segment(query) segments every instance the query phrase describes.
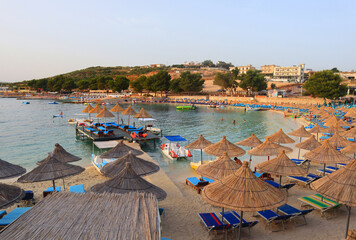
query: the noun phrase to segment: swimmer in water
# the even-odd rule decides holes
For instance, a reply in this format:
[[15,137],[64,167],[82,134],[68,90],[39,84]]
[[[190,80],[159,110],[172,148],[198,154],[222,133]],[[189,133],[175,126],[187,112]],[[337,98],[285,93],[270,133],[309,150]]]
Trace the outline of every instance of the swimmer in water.
[[236,121],[234,119],[232,123],[235,124],[236,124]]
[[222,121],[225,119],[221,118],[221,122]]

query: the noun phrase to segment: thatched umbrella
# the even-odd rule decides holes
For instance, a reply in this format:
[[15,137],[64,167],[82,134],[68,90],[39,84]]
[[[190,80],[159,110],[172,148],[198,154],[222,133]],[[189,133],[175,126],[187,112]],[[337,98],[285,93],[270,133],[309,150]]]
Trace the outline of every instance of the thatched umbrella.
[[354,138],[355,141],[356,135],[356,126],[355,128],[351,128],[351,129],[342,133],[341,135],[347,138]]
[[[60,144],[56,143],[55,146],[55,148],[53,152],[53,156],[58,160],[65,163],[78,161],[82,159],[81,158],[74,155],[66,151]],[[47,160],[47,158],[46,158],[42,160],[38,162],[37,161],[37,165],[39,165],[43,163],[43,162]]]
[[61,178],[78,174],[84,171],[85,169],[79,166],[73,165],[66,163],[62,162],[52,155],[50,152],[49,155],[43,163],[26,174],[20,177],[17,181],[25,183],[34,182],[38,182],[52,180],[53,182],[53,188],[55,192],[55,180]]
[[325,132],[325,128],[321,127],[319,124],[315,124],[315,126],[307,132],[314,133],[318,134],[317,135],[317,140],[319,139],[318,136],[319,133]]
[[282,129],[279,130],[275,133],[265,138],[269,138],[272,142],[282,144],[294,143],[295,141],[287,135],[284,133]]
[[279,157],[257,164],[257,168],[264,172],[271,173],[269,174],[279,175],[280,179],[279,184],[281,188],[281,182],[282,176],[303,176],[307,175],[307,172],[302,168],[295,163],[286,155],[284,150],[282,150],[278,156]]
[[25,191],[20,188],[16,186],[9,185],[1,183],[0,184],[0,209],[3,208],[11,206],[13,204],[19,200],[21,200],[25,195]]
[[118,113],[117,114],[118,122],[118,124],[120,124],[119,119],[119,113],[125,110],[118,104],[120,103],[118,103],[109,111],[114,112]]
[[145,160],[136,156],[130,151],[127,154],[120,158],[116,159],[116,160],[105,165],[101,170],[101,172],[105,175],[109,177],[113,177],[119,174],[125,167],[126,162],[130,162],[132,166],[132,168],[136,173],[137,175],[142,176],[151,174],[159,171],[160,167],[157,165],[151,162]]
[[104,108],[95,116],[100,119],[101,118],[111,118],[116,117],[107,109],[106,109],[105,105]]
[[310,132],[306,131],[304,126],[302,125],[300,128],[288,134],[290,135],[298,137],[300,137],[300,141],[301,143],[301,139],[304,137],[308,137],[312,134]]
[[156,196],[159,201],[165,199],[167,195],[165,191],[158,187],[148,182],[136,174],[132,167],[131,163],[127,162],[125,167],[118,175],[111,179],[100,184],[94,185],[91,189],[91,191],[99,193],[107,192],[114,193],[140,192],[147,192],[152,193]]
[[131,151],[131,154],[136,155],[140,155],[144,153],[141,151],[126,145],[123,141],[124,140],[120,140],[116,146],[108,151],[100,155],[101,158],[118,158],[122,157]]
[[[251,149],[254,147],[256,147],[261,144],[262,144],[262,141],[261,141],[255,136],[256,135],[252,133],[250,137],[241,141],[240,141],[234,144],[242,146],[251,147]],[[251,164],[252,159],[251,155],[249,155],[250,157],[249,161],[250,161]]]
[[[240,219],[243,219],[243,211],[259,211],[276,208],[286,203],[287,197],[285,193],[267,183],[264,182],[255,176],[248,166],[248,162],[243,162],[242,167],[232,174],[205,187],[202,192],[202,196],[208,203],[218,207],[226,208],[241,211]],[[242,226],[242,221],[240,221],[239,236],[240,240],[240,233]]]
[[133,117],[136,118],[152,118],[152,116],[145,111],[144,108],[141,108],[139,112],[140,113],[138,113]]
[[203,164],[203,159],[202,157],[203,149],[213,144],[213,143],[207,140],[200,134],[199,138],[193,142],[187,145],[186,148],[191,149],[200,149],[201,151],[201,164]]
[[228,155],[230,158],[241,156],[245,154],[245,150],[244,150],[230,142],[226,139],[226,135],[221,138],[223,139],[218,142],[209,146],[204,148],[204,151],[208,154],[215,156],[221,156],[225,151]]
[[219,180],[231,174],[241,167],[241,165],[232,160],[231,159],[227,154],[228,153],[224,152],[223,155],[216,160],[206,164],[202,165],[201,165],[197,168],[196,172],[202,176],[210,178],[214,180]]
[[304,155],[304,158],[315,162],[324,164],[324,176],[325,174],[325,168],[326,164],[346,163],[350,161],[351,159],[335,149],[335,148],[331,147],[328,140],[325,140],[323,144],[320,146],[309,152]]
[[328,139],[330,145],[335,148],[340,147],[345,147],[351,144],[353,142],[351,142],[347,140],[343,137],[337,132],[332,136],[332,137]]
[[130,123],[130,116],[132,115],[136,115],[137,113],[133,110],[131,105],[121,113],[124,115],[128,115],[128,126]]
[[[306,150],[313,150],[318,147],[321,146],[321,143],[317,141],[314,135],[311,135],[310,137],[302,142],[296,144],[295,147]],[[298,157],[299,159],[299,154]]]
[[334,115],[333,115],[325,122],[324,126],[330,127],[334,125],[338,122],[338,118]]
[[353,154],[355,159],[356,151],[356,142],[340,150],[343,154]]
[[86,106],[88,107],[85,107],[82,111],[82,113],[88,113],[89,115],[89,120],[90,118],[90,112],[93,108],[90,103]]
[[356,158],[350,162],[350,163],[336,171],[328,175],[327,175],[320,179],[311,183],[311,188],[318,192],[323,196],[331,199],[339,203],[347,205],[348,210],[345,239],[347,236],[349,225],[351,211],[351,207],[356,207],[356,200],[355,196],[356,188]]
[[0,159],[0,179],[3,179],[15,177],[19,176],[25,173],[26,173],[26,169],[18,165],[12,164],[6,161]]
[[98,103],[94,108],[89,111],[90,115],[92,113],[98,113],[96,114],[100,113],[100,112],[102,109],[99,105]]
[[267,137],[265,142],[254,148],[248,151],[247,153],[251,155],[258,156],[268,156],[268,161],[270,156],[274,156],[279,154],[281,150],[285,150],[287,152],[291,152],[292,150],[293,149],[274,143]]
[[347,130],[343,128],[338,124],[340,123],[337,123],[333,125],[328,128],[326,128],[322,131],[325,133],[332,133],[330,134],[338,133],[346,131]]
[[343,116],[347,117],[356,118],[356,109],[354,108],[350,108],[350,110],[348,110],[346,114]]

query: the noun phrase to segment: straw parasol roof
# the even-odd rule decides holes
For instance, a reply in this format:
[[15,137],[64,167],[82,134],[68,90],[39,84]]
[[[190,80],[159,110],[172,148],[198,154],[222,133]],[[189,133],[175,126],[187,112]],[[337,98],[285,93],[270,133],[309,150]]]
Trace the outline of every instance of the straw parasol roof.
[[19,178],[19,179],[16,181],[25,183],[32,182],[37,182],[44,181],[53,180],[61,178],[78,174],[84,171],[85,169],[79,166],[73,165],[66,163],[62,162],[55,157],[53,156],[49,156],[52,154],[49,154],[49,155],[45,161],[37,167],[35,168],[31,171]]
[[321,146],[321,142],[320,144],[316,139],[314,135],[311,135],[309,138],[302,142],[296,144],[295,147],[306,150],[313,150],[318,147]]
[[124,156],[131,151],[131,154],[136,155],[140,155],[144,153],[141,151],[126,145],[123,141],[124,140],[122,140],[118,142],[118,143],[115,147],[104,153],[99,156],[102,158],[119,158]]
[[346,130],[338,125],[338,123],[335,123],[337,124],[331,126],[331,127],[327,128],[323,128],[325,129],[321,131],[324,133],[337,133],[346,131]]
[[338,122],[338,118],[334,115],[333,115],[325,122],[324,126],[330,127],[334,125]]
[[144,108],[141,108],[139,112],[140,113],[138,113],[133,117],[136,118],[152,118],[152,116],[145,111]]
[[106,118],[115,117],[108,109],[107,110],[105,106],[96,116],[98,118]]
[[26,173],[26,169],[18,165],[12,164],[6,161],[0,159],[0,179],[10,178],[19,176],[25,173]]
[[343,154],[356,154],[356,142],[340,150]]
[[268,138],[273,142],[278,143],[283,143],[281,144],[286,143],[284,144],[289,143],[294,143],[295,141],[287,135],[284,133],[282,129],[279,130],[275,133],[267,137]]
[[349,138],[356,138],[356,128],[351,128],[351,129],[346,131],[341,134],[343,136]]
[[85,110],[82,110],[82,113],[89,113],[93,108],[90,103],[87,105],[88,106],[83,109]]
[[354,108],[350,108],[344,116],[347,117],[356,118],[356,109]]
[[241,167],[241,165],[232,160],[231,159],[227,154],[225,151],[224,154],[216,160],[203,165],[201,165],[197,168],[196,172],[202,176],[210,178],[214,180],[219,180],[231,174]]
[[314,124],[316,125],[307,132],[312,133],[318,133],[325,132],[325,129],[327,129],[322,127],[318,124]]
[[347,140],[343,137],[339,135],[340,134],[336,132],[332,137],[328,139],[329,143],[332,147],[345,147],[351,144],[353,142],[351,142]]
[[91,113],[99,113],[102,109],[99,105],[98,103],[93,109],[88,112]]
[[256,147],[261,144],[262,144],[262,141],[259,140],[255,135],[256,134],[250,134],[252,135],[248,138],[239,142],[235,143],[237,145],[249,147]]
[[289,176],[303,176],[308,175],[306,171],[291,160],[290,159],[285,153],[286,152],[282,150],[278,156],[279,157],[257,164],[257,168],[264,172],[265,172],[276,175]]
[[287,152],[291,152],[292,150],[292,149],[272,142],[270,139],[271,138],[266,138],[266,141],[258,146],[248,151],[249,156],[250,155],[259,156],[270,156],[277,155],[279,154],[281,150],[285,150]]
[[288,134],[290,135],[298,137],[308,137],[312,134],[310,132],[306,131],[303,125],[300,128]]
[[20,188],[16,186],[9,185],[1,183],[0,184],[0,209],[3,208],[9,207],[10,206],[19,200],[21,200],[25,195],[25,191],[24,191]]
[[160,167],[157,165],[153,163],[137,157],[133,154],[132,155],[131,151],[124,155],[123,157],[119,158],[114,161],[107,164],[101,169],[101,172],[105,175],[109,177],[113,177],[119,174],[125,167],[126,162],[130,162],[132,166],[132,169],[135,171],[137,175],[141,176],[151,174],[159,171]]
[[105,192],[116,193],[140,192],[148,193],[152,193],[156,196],[158,200],[162,200],[166,198],[166,192],[160,188],[148,182],[136,174],[132,167],[131,163],[127,162],[124,169],[115,177],[103,183],[95,185],[91,188],[91,191],[101,193]]
[[335,149],[335,148],[331,147],[328,140],[325,140],[323,144],[320,146],[309,152],[304,155],[304,158],[318,163],[334,164],[339,163],[345,163],[350,161],[351,159]]
[[131,104],[128,108],[121,112],[123,113],[120,114],[127,115],[136,115],[137,113],[132,109]]
[[221,141],[220,139],[220,141],[205,148],[204,149],[205,153],[215,156],[221,156],[225,152],[227,153],[229,157],[236,157],[241,156],[245,154],[245,150],[244,150],[230,142],[226,139],[226,136],[223,136]]
[[199,137],[199,138],[193,142],[187,145],[186,148],[191,149],[203,149],[209,146],[213,143],[205,139],[202,135],[201,133]]
[[120,112],[124,111],[124,109],[118,104],[120,103],[118,103],[109,111],[113,112],[117,112],[115,113]]
[[202,192],[202,198],[209,203],[215,206],[236,210],[245,211],[259,211],[276,208],[286,203],[287,197],[285,193],[267,183],[264,182],[255,176],[248,166],[248,162],[243,162],[242,167],[232,174],[205,187]]
[[[67,152],[60,144],[56,143],[55,146],[55,148],[53,152],[53,156],[57,159],[62,162],[67,162],[65,163],[72,162],[73,162],[81,160],[81,158],[76,156],[72,154]],[[43,163],[43,162],[47,160],[47,157],[46,159],[42,160],[36,163],[39,165]]]

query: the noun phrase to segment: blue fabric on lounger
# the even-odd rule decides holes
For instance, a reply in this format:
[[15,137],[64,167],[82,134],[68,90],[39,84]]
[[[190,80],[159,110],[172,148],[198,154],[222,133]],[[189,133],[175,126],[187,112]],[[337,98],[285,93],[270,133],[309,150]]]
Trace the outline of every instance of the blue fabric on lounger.
[[6,215],[7,212],[4,210],[0,210],[0,219],[5,215]]
[[[271,180],[265,180],[265,182],[269,183],[271,185],[276,188],[279,188],[280,187],[280,184]],[[295,186],[294,182],[293,184],[289,184],[283,185],[281,187],[282,189],[286,189],[287,190],[294,186]]]
[[[61,187],[59,186],[58,186],[54,188],[57,190],[55,191],[60,192],[61,191]],[[53,187],[50,187],[45,190],[47,191],[53,191]]]
[[87,131],[92,132],[96,131],[96,129],[88,127],[89,128],[86,128]]
[[85,193],[84,185],[82,184],[78,185],[70,186],[70,192],[79,193]]
[[0,226],[4,226],[8,225],[18,218],[19,217],[24,213],[30,209],[32,208],[30,207],[24,207],[20,208],[16,208],[10,212],[2,218],[0,220]]
[[279,211],[287,215],[289,215],[302,216],[304,219],[304,224],[307,224],[305,216],[306,215],[314,210],[315,209],[300,210],[288,204],[286,204],[277,208],[277,211]]
[[110,122],[111,126],[118,127],[121,125],[115,123],[111,123]]
[[339,169],[340,168],[338,168],[331,166],[326,166],[326,169],[331,171],[335,171]]
[[[325,170],[325,174],[330,174],[334,172],[334,171],[326,169]],[[318,169],[317,172],[324,173],[324,169]]]
[[216,214],[214,213],[198,213],[199,216],[203,222],[206,227],[207,227],[208,231],[215,230],[222,230],[231,227],[231,225],[229,224],[223,224]]
[[106,128],[102,126],[100,126],[96,128],[100,129],[98,130],[105,131],[106,129]]
[[258,211],[258,213],[261,217],[265,219],[270,227],[270,230],[273,231],[271,227],[271,223],[277,221],[281,221],[283,226],[283,230],[285,230],[284,224],[284,220],[285,221],[292,217],[294,215],[280,215],[271,210],[266,210],[262,211]]
[[186,180],[195,186],[199,184],[200,183],[204,182],[205,181],[201,181],[196,177],[190,177],[186,179]]
[[205,177],[201,177],[202,180],[207,181],[210,183],[213,183],[215,181],[213,180]]
[[[224,218],[227,222],[235,227],[237,227],[239,226],[241,217],[240,216],[237,212],[233,211],[226,211],[228,212],[224,212]],[[254,226],[258,223],[258,221],[248,222],[244,219],[242,219],[242,228],[248,227],[249,229]],[[222,216],[222,212],[220,212],[221,217]]]

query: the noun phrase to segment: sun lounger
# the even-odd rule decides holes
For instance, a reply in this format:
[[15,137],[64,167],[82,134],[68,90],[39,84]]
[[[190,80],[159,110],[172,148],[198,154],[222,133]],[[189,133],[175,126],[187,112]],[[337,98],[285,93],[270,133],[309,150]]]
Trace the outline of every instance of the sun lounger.
[[347,165],[344,163],[337,163],[337,165],[340,169],[340,167],[345,167]]
[[130,132],[131,131],[143,131],[143,127],[142,126],[139,128],[128,128],[125,130]]
[[70,186],[70,192],[79,193],[85,193],[84,185],[82,184],[78,185]]
[[93,132],[93,134],[99,137],[103,137],[104,136],[104,132],[102,131],[97,131]]
[[110,125],[114,127],[119,127],[120,125],[113,122],[111,122]]
[[29,190],[27,191],[25,191],[25,195],[22,199],[21,201],[23,201],[27,204],[31,202],[32,202],[33,205],[35,201],[34,196],[34,195],[33,191]]
[[202,180],[205,181],[209,181],[207,182],[212,183],[215,181],[213,180],[205,177],[201,177]]
[[199,195],[203,187],[209,184],[209,182],[207,181],[202,181],[200,180],[196,177],[191,177],[186,179],[186,183],[188,186],[188,184],[190,185],[198,191],[198,193]]
[[103,134],[106,136],[113,136],[114,134],[113,130],[106,130],[108,131],[103,131]]
[[[307,224],[305,216],[306,215],[311,212],[315,210],[314,209],[300,210],[288,204],[286,204],[282,206],[277,208],[277,212],[282,212],[283,214],[290,215],[299,216],[303,217],[304,221],[304,224],[300,224],[303,225]],[[295,224],[295,221],[294,222]]]
[[198,213],[198,215],[201,219],[204,224],[210,233],[211,230],[222,230],[230,228],[232,226],[229,224],[223,224],[216,214],[214,213]]
[[295,176],[288,176],[288,178],[289,178],[300,183],[305,183],[303,184],[308,185],[312,182],[320,178],[320,176],[313,174],[309,174],[305,177]]
[[98,126],[97,128],[102,131],[106,131],[106,128],[102,126]]
[[258,213],[262,218],[266,220],[268,225],[269,225],[270,230],[273,231],[272,226],[271,224],[274,223],[281,222],[283,227],[283,230],[285,230],[285,227],[284,222],[291,218],[294,215],[280,215],[271,210],[266,210],[262,211],[258,211]]
[[96,129],[88,127],[88,128],[85,129],[90,132],[95,132],[96,130]]
[[326,166],[326,169],[331,171],[335,171],[339,169],[339,168],[331,166]]
[[[325,174],[330,174],[334,172],[334,171],[326,169],[325,170]],[[324,169],[319,169],[316,171],[322,174],[324,173]]]
[[[61,188],[62,187],[59,186],[55,187],[55,190],[58,192],[62,191],[61,190]],[[53,187],[50,187],[45,190],[47,191],[53,191]]]
[[101,123],[94,123],[93,126],[97,127],[101,126]]
[[292,161],[298,165],[301,165],[309,161],[305,159],[291,159]]
[[32,208],[30,207],[22,207],[20,208],[16,208],[10,212],[2,218],[0,220],[0,226],[6,226],[13,222],[14,221],[24,213],[30,209]]
[[308,196],[299,198],[298,199],[307,205],[311,206],[319,210],[320,210],[321,214],[324,215],[326,211],[333,209],[341,205],[341,204],[327,198],[321,198],[323,197],[319,194],[315,194],[315,195]]
[[[230,224],[234,227],[239,227],[240,223],[240,219],[241,219],[240,215],[235,211],[226,211],[228,212],[224,212],[224,219]],[[251,228],[256,225],[259,221],[256,221],[248,222],[244,219],[242,219],[242,228],[246,228],[246,226],[249,230],[250,232],[250,228]],[[222,216],[222,212],[220,212],[221,217]]]
[[113,125],[110,123],[103,123],[102,125],[106,128],[111,127]]
[[0,219],[5,215],[6,215],[7,212],[4,210],[0,210]]
[[273,186],[277,188],[286,189],[287,191],[291,188],[296,185],[295,183],[283,185],[280,187],[280,184],[271,180],[265,180],[265,182],[266,182]]

